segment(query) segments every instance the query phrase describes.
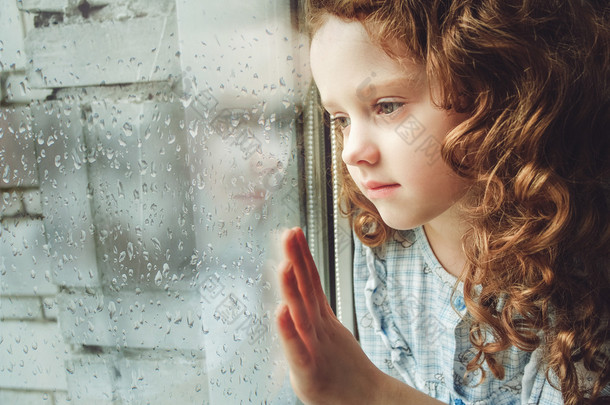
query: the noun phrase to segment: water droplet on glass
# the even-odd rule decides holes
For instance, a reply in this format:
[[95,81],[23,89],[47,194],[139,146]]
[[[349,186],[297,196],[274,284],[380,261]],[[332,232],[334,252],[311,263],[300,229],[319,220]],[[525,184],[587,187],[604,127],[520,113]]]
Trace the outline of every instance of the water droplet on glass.
[[3,182],[8,184],[10,181],[10,169],[9,165],[6,165],[4,170],[3,173],[3,177],[2,175]]
[[199,124],[197,120],[194,120],[190,122],[188,130],[191,137],[195,138],[198,132],[199,127],[198,126]]
[[79,170],[82,166],[82,162],[79,155],[75,149],[73,149],[72,152],[72,157],[74,164],[75,169]]
[[125,122],[123,126],[123,131],[127,137],[131,136],[133,132],[133,128],[131,124],[129,122]]
[[116,306],[114,302],[115,301],[110,301],[108,305],[109,315],[109,316],[111,319],[113,318],[115,313],[116,313]]
[[160,286],[162,281],[162,275],[161,271],[158,271],[156,275],[154,281],[155,279],[155,284],[158,286]]

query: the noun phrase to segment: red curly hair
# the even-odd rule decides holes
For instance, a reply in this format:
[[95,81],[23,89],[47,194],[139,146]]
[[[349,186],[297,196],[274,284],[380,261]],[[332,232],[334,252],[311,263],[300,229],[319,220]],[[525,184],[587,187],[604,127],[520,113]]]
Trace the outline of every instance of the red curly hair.
[[[610,310],[609,143],[609,7],[607,1],[581,0],[459,0],[309,0],[305,7],[312,36],[330,14],[348,20],[361,22],[373,40],[391,56],[399,58],[391,44],[397,39],[425,66],[429,81],[440,84],[440,96],[434,101],[440,107],[470,114],[465,123],[448,134],[442,146],[442,157],[457,174],[472,181],[472,187],[461,208],[469,222],[469,230],[462,240],[468,261],[463,275],[465,300],[473,321],[469,339],[479,354],[469,363],[468,370],[481,369],[484,362],[496,377],[502,379],[505,371],[494,355],[513,345],[528,352],[543,346],[547,366],[557,375],[565,404],[594,403],[610,379],[608,344]],[[385,224],[372,203],[358,189],[342,166],[342,204],[356,234],[367,246],[379,246],[395,232]],[[582,386],[575,365],[578,361],[598,377],[591,390]]]

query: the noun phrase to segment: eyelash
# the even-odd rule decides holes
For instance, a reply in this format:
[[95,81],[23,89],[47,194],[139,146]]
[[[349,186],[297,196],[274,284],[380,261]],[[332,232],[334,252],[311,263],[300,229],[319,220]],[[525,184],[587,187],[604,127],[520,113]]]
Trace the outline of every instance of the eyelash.
[[[379,102],[373,106],[375,113],[382,115],[390,115],[394,113],[402,107],[406,103],[400,102]],[[343,129],[350,125],[350,117],[338,116],[340,117],[334,117],[330,120],[332,125],[336,125],[338,129]],[[393,107],[392,111],[385,112],[383,107],[386,107],[390,105]]]
[[[376,104],[375,105],[375,111],[379,114],[389,115],[395,112],[402,107],[405,103],[401,102],[397,102],[390,101],[386,102],[380,102]],[[393,105],[391,106],[396,107],[390,112],[383,112],[383,106],[387,106],[389,105]]]
[[341,129],[345,128],[350,125],[351,122],[349,117],[345,117],[342,116],[338,117],[333,117],[331,120],[331,125],[335,126],[337,128]]

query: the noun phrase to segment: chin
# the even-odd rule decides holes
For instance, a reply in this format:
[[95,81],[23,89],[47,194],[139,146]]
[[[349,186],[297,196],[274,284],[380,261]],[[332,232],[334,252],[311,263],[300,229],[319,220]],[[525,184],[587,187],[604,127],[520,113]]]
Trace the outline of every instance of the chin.
[[400,219],[396,214],[390,215],[385,215],[381,212],[381,217],[384,223],[391,228],[397,230],[407,230],[415,228],[424,224],[419,222],[414,218],[404,218],[404,214]]

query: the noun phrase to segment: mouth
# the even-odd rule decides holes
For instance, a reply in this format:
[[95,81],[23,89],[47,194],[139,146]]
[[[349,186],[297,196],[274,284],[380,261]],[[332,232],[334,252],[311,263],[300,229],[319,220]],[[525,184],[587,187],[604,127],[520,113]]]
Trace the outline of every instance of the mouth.
[[369,199],[377,199],[389,197],[393,194],[400,188],[400,184],[396,183],[387,183],[371,182],[373,181],[364,183],[365,193]]
[[266,199],[266,190],[257,189],[255,190],[250,191],[243,193],[237,194],[233,194],[232,199],[244,201],[261,201]]

